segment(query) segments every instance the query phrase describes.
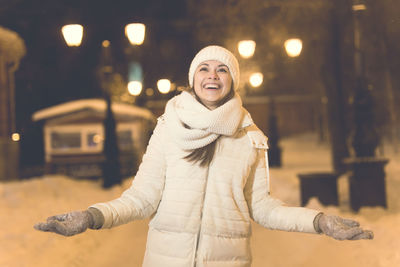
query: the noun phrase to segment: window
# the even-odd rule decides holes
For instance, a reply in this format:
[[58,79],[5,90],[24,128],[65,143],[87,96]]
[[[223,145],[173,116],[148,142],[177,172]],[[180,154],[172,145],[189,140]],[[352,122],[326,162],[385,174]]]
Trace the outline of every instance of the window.
[[132,133],[131,130],[122,130],[117,132],[118,140],[118,144],[120,149],[123,150],[131,150],[133,147]]
[[52,149],[65,150],[77,148],[81,148],[81,136],[80,132],[66,133],[51,132],[51,147]]
[[103,140],[102,136],[100,134],[91,132],[93,133],[88,133],[87,138],[87,144],[88,148],[93,148],[98,147],[98,146]]

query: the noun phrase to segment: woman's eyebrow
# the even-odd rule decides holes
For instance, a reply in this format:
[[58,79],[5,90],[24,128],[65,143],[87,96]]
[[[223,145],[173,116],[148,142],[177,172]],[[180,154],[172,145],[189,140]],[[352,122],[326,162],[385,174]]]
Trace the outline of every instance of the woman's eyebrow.
[[227,67],[228,68],[225,64],[222,64],[218,65],[218,67]]
[[202,63],[198,66],[206,65],[204,66],[208,66],[210,65],[206,63]]

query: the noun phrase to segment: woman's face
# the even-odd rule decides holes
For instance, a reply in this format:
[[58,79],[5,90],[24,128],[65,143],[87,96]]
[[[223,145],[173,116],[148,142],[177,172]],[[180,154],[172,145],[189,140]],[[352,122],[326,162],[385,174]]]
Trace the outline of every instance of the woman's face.
[[222,63],[218,61],[214,60],[209,60],[201,63],[197,68],[194,75],[194,90],[196,94],[200,100],[208,109],[212,110],[218,107],[220,102],[224,97],[228,95],[232,87],[232,78],[229,71],[228,67]]

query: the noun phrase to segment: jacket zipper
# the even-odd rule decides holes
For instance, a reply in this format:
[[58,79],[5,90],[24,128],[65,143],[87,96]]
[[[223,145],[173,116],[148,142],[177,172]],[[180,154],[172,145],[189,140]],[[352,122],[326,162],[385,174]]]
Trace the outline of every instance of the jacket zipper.
[[[196,239],[195,251],[194,260],[193,266],[196,267],[197,265],[197,258],[198,248],[201,240],[202,222],[203,214],[204,210],[204,206],[207,192],[208,180],[210,166],[208,166],[206,176],[205,186],[204,187],[204,191],[202,207],[200,215],[200,224]],[[211,163],[210,164],[211,166]]]

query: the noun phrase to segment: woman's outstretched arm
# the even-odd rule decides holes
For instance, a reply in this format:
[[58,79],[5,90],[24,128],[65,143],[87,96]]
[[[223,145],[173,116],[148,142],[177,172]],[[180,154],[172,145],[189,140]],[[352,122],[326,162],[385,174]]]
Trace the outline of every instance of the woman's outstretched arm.
[[248,205],[250,213],[254,221],[267,228],[272,229],[288,231],[306,232],[311,233],[322,233],[339,240],[348,240],[369,239],[373,239],[373,232],[361,229],[358,222],[336,216],[326,215],[316,210],[300,207],[290,207],[286,206],[280,201],[269,196],[266,178],[266,168],[264,152],[260,148],[257,153],[257,158],[248,178],[245,188],[245,195]]
[[164,122],[160,119],[154,131],[139,168],[130,188],[125,191],[119,198],[108,202],[95,204],[83,211],[76,211],[49,217],[46,222],[34,224],[34,228],[41,231],[52,232],[66,236],[70,236],[78,234],[90,229],[109,228],[123,224],[136,219],[143,219],[152,215],[156,210],[161,197],[164,186],[166,165],[164,151]]

